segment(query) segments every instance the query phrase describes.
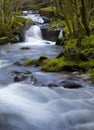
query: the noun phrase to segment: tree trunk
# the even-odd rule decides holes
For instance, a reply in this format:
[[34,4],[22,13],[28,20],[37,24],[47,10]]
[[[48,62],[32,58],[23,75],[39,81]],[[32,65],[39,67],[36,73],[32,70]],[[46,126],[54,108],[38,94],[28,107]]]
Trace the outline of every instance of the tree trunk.
[[84,26],[86,33],[89,37],[90,33],[90,30],[88,25],[88,21],[86,13],[85,0],[81,0],[81,4],[82,8],[81,6],[81,12],[82,22]]

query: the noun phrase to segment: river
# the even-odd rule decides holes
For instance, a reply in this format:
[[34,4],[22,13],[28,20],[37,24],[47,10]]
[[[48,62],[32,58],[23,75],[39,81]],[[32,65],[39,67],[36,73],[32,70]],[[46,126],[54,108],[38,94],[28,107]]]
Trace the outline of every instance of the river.
[[[40,25],[43,26],[43,21],[39,15],[33,14],[29,14],[29,18],[33,16],[34,21],[41,20],[38,22],[42,24],[40,24],[31,26],[25,33],[25,41],[20,43],[4,45],[0,47],[0,130],[94,130],[94,89],[92,85],[88,82],[87,82],[82,78],[77,78],[77,75],[74,73],[67,73],[63,72],[59,73],[47,73],[41,71],[40,67],[31,66],[29,67],[21,66],[16,63],[26,58],[38,58],[41,56],[48,56],[49,58],[53,58],[57,56],[59,52],[64,48],[55,46],[55,42],[49,41],[43,39],[41,30]],[[65,88],[59,84],[62,81],[67,80],[71,78],[76,81],[83,85],[84,87],[77,89],[69,89]],[[13,82],[16,74],[21,80],[21,76],[27,75],[28,78],[20,82]],[[55,84],[59,87],[48,87],[48,84]],[[23,48],[28,47],[29,49],[23,51]]]

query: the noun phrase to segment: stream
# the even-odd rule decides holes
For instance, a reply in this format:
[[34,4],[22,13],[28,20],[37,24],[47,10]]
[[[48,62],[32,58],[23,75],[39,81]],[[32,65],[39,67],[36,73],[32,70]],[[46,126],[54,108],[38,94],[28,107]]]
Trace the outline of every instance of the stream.
[[[43,38],[41,30],[41,26],[45,26],[43,19],[40,15],[34,14],[31,13],[25,16],[26,17],[34,18],[33,19],[36,23],[36,25],[32,25],[25,33],[25,41],[20,43],[4,45],[0,47],[0,130],[94,130],[94,87],[89,81],[85,81],[84,76],[79,78],[79,75],[75,73],[70,73],[62,72],[60,73],[42,72],[40,67],[31,66],[27,67],[17,64],[18,62],[22,62],[23,59],[29,58],[33,59],[42,56],[48,56],[49,58],[53,58],[57,56],[61,52],[63,48],[55,45],[55,42],[49,41]],[[78,89],[68,89],[63,87],[61,83],[66,80],[71,80],[77,82],[83,86]],[[29,49],[23,49],[27,47]],[[19,78],[17,80],[17,74]]]

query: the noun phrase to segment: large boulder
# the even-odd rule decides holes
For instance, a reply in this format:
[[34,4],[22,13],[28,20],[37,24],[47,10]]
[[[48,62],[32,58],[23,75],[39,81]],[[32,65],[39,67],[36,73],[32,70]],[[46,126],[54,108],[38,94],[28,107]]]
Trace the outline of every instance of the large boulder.
[[58,30],[52,30],[47,28],[43,28],[42,30],[43,38],[47,40],[54,41],[56,41],[58,37],[60,31]]

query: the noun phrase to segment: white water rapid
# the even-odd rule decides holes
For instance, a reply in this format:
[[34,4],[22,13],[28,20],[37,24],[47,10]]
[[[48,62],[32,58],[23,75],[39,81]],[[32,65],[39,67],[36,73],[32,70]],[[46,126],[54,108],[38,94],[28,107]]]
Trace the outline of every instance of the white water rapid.
[[32,19],[33,22],[40,23],[44,23],[44,21],[40,16],[39,14],[32,14],[32,12],[28,13],[27,11],[27,15],[23,16],[24,18],[28,19],[28,18]]
[[94,130],[94,99],[93,95],[85,91],[81,90],[75,90],[65,89],[61,87],[51,89],[47,87],[35,87],[31,85],[26,84],[16,83],[17,84],[12,84],[0,90],[0,130]]
[[[76,74],[62,73],[53,73],[41,72],[40,67],[30,66],[28,67],[23,65],[23,59],[32,58],[30,59],[38,58],[41,56],[47,56],[51,58],[55,57],[61,52],[62,48],[61,46],[54,46],[54,42],[44,40],[42,37],[41,29],[39,25],[35,25],[26,31],[25,42],[0,46],[0,130],[94,130],[94,85],[92,88],[86,81],[85,85],[82,78],[79,83],[83,83],[84,87],[77,89],[66,89],[62,86],[59,85],[55,87],[48,87],[47,83],[59,83],[59,81],[64,81],[64,80],[76,78]],[[33,78],[33,82],[36,81],[35,84],[31,82]],[[78,82],[79,77],[77,77]]]

